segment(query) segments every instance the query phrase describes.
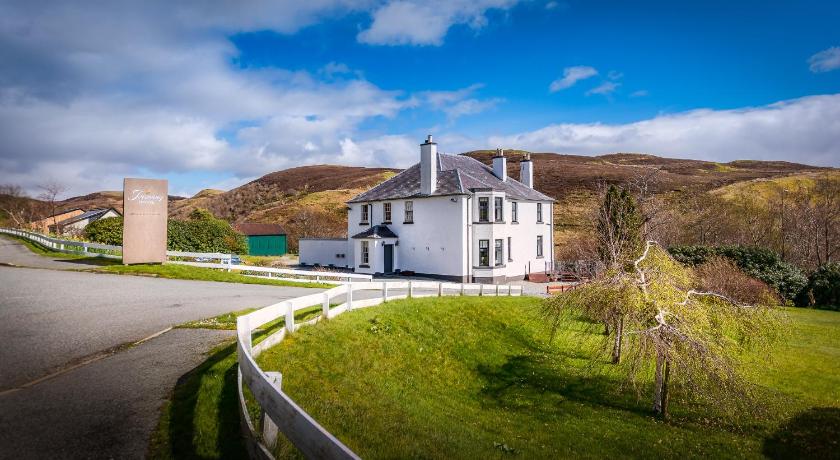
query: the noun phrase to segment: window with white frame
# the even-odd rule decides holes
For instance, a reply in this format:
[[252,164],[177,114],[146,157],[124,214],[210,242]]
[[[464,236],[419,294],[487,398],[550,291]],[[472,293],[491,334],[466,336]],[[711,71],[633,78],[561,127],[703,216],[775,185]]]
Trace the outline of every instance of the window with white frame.
[[539,258],[543,257],[543,236],[538,234],[537,239],[537,257]]
[[369,242],[367,241],[361,241],[361,260],[363,265],[369,265]]
[[503,213],[503,205],[504,199],[501,197],[495,197],[494,202],[494,218],[496,222],[501,222],[504,220]]
[[365,224],[369,223],[369,205],[365,204],[364,204],[362,205],[361,206],[361,218],[360,222],[361,224]]
[[511,202],[511,210],[512,214],[511,221],[515,223],[519,222],[518,221],[518,203],[516,202]]
[[405,216],[404,223],[413,223],[414,221],[413,206],[413,201],[406,201],[405,204]]
[[507,239],[508,246],[507,244],[508,256],[508,261],[513,261],[512,254],[512,237],[508,237]]
[[543,210],[542,203],[537,203],[537,223],[542,223],[543,221]]
[[391,223],[392,214],[391,213],[391,203],[389,202],[385,202],[387,203],[383,203],[383,222],[386,223]]
[[479,206],[479,222],[489,222],[489,197],[480,197],[478,202]]
[[490,267],[489,254],[489,240],[483,239],[485,240],[479,240],[479,266],[484,267]]
[[503,265],[503,255],[504,251],[503,246],[503,239],[495,239],[495,251],[494,255],[495,259],[495,266],[499,266]]

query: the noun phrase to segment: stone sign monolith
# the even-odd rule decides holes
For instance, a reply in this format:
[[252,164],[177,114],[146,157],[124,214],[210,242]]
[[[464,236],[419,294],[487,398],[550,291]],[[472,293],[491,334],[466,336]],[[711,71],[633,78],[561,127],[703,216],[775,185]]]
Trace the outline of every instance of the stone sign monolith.
[[166,259],[168,207],[168,180],[144,179],[124,178],[124,218],[123,241],[123,264],[151,263],[163,263]]

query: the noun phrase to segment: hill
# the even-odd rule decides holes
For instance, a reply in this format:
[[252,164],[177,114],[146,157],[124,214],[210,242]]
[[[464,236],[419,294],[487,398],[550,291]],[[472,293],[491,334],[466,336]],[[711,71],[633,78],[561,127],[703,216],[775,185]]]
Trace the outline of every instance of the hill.
[[[837,169],[816,167],[788,162],[742,161],[719,163],[697,160],[664,158],[645,154],[619,153],[594,157],[548,153],[531,153],[535,172],[535,187],[558,200],[555,208],[557,243],[562,244],[588,228],[588,216],[597,204],[598,189],[605,184],[625,184],[648,177],[647,184],[651,193],[666,194],[676,191],[712,192],[725,197],[744,187],[766,187],[770,184],[805,181],[828,174],[840,174]],[[298,237],[343,236],[346,232],[346,213],[345,202],[357,194],[393,176],[400,169],[316,165],[298,167],[271,173],[228,191],[205,189],[190,198],[170,196],[170,217],[183,219],[195,208],[208,208],[215,216],[235,222],[279,223],[287,229],[291,249],[296,249]],[[104,191],[64,200],[59,204],[62,209],[74,208],[113,207],[122,211],[122,194],[118,191]],[[519,161],[526,152],[508,149],[508,175],[519,178]],[[495,152],[487,150],[464,153],[489,165]]]

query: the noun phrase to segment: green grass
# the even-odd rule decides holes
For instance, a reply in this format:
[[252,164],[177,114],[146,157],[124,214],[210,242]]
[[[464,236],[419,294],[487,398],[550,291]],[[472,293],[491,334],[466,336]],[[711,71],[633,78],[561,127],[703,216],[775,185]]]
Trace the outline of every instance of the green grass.
[[[180,378],[172,392],[169,401],[164,404],[157,427],[150,440],[148,457],[154,459],[244,459],[248,457],[241,435],[238,411],[238,395],[236,387],[236,344],[232,341],[221,345],[211,351],[207,360]],[[186,323],[179,326],[186,328],[235,329],[236,317],[248,313],[254,309],[247,309],[199,321]],[[252,336],[254,343],[258,343],[266,337],[285,326],[285,320],[281,318],[264,326]],[[296,321],[305,321],[317,315],[321,306],[314,306],[295,313]]]
[[136,275],[152,275],[163,278],[175,279],[208,281],[249,284],[280,286],[290,286],[329,289],[335,285],[302,281],[291,281],[252,277],[246,276],[238,273],[228,272],[206,268],[175,264],[143,264],[141,265],[116,265],[105,267],[99,270],[103,272]]
[[[777,346],[771,357],[744,356],[745,365],[765,408],[761,417],[731,418],[713,404],[688,401],[680,388],[673,388],[672,421],[666,424],[651,416],[648,390],[623,387],[617,369],[606,364],[591,365],[591,350],[601,339],[600,328],[575,320],[551,344],[538,313],[539,300],[531,298],[454,298],[412,299],[356,311],[299,331],[259,357],[262,369],[283,372],[283,389],[317,420],[363,458],[499,458],[513,456],[524,458],[592,457],[753,457],[810,451],[810,456],[836,455],[840,415],[840,313],[790,308],[790,338]],[[277,452],[284,456],[290,451],[282,445]]]

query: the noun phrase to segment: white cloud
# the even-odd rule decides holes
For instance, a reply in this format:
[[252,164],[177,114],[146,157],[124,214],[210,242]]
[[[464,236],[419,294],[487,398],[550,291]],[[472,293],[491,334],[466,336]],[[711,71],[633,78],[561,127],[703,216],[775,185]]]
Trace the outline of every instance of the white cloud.
[[489,137],[482,145],[499,146],[533,151],[591,155],[618,152],[640,152],[679,158],[695,158],[713,161],[730,161],[739,159],[780,160],[820,165],[840,166],[840,94],[800,98],[759,107],[731,110],[714,110],[704,109],[660,116],[647,120],[624,124],[553,124],[537,130],[510,135]]
[[650,91],[646,90],[638,90],[633,92],[630,95],[630,97],[635,98],[648,96]]
[[357,37],[359,42],[377,45],[441,45],[449,29],[454,25],[465,24],[474,29],[480,29],[487,25],[486,11],[493,9],[507,9],[516,4],[518,0],[439,0],[433,1],[411,0],[396,0],[387,3],[374,11],[372,15],[373,20],[370,27],[360,32]]
[[549,87],[550,92],[556,92],[570,87],[574,85],[579,81],[587,79],[598,74],[598,72],[595,68],[587,66],[574,66],[565,68],[562,77],[552,82]]
[[446,114],[450,121],[452,121],[462,116],[480,113],[490,109],[503,102],[503,99],[497,98],[483,99],[472,97],[477,91],[483,87],[483,84],[477,83],[464,88],[452,91],[428,91],[419,93],[418,96],[421,101],[429,104],[431,108],[442,111]]
[[817,73],[826,72],[840,68],[840,47],[832,47],[819,52],[810,57],[808,61],[811,72]]
[[614,92],[620,85],[620,83],[616,83],[612,81],[606,81],[598,86],[589,90],[585,94],[588,96],[593,94],[597,94],[607,96]]

